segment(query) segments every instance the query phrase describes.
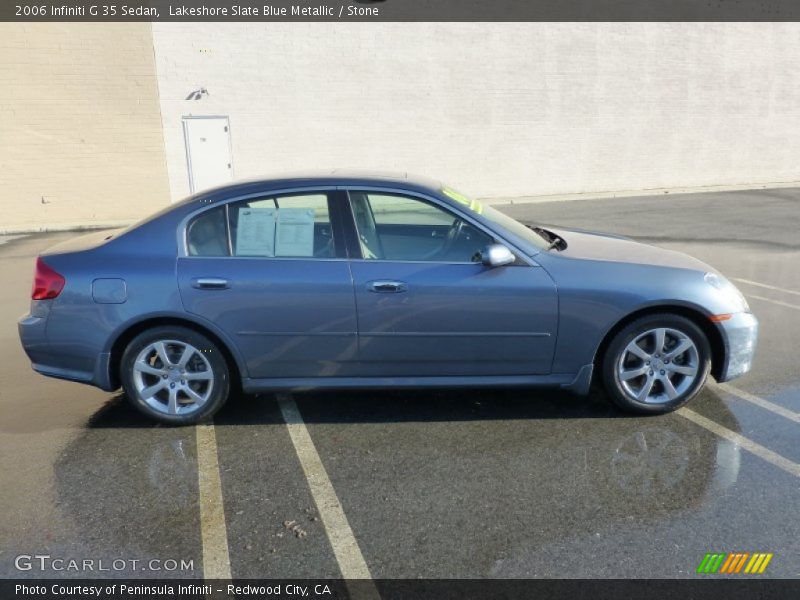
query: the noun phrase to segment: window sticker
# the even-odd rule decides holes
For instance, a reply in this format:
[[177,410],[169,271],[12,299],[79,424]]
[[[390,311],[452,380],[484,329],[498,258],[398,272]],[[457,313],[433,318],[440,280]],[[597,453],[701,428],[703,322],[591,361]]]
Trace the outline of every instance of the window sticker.
[[483,212],[483,206],[479,201],[473,200],[450,188],[446,187],[442,189],[443,193],[452,199],[467,207],[479,215]]
[[271,257],[275,256],[275,240],[276,208],[254,208],[244,207],[239,209],[235,252],[236,256],[260,256]]
[[280,208],[278,212],[277,227],[275,245],[276,256],[307,257],[313,256],[315,211],[311,208]]

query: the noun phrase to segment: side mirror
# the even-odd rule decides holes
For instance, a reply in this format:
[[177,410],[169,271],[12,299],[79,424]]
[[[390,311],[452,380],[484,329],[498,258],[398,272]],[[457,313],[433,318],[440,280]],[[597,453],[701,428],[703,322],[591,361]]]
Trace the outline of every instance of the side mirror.
[[491,244],[483,249],[480,254],[482,264],[492,268],[507,265],[515,262],[517,257],[505,246],[501,244]]

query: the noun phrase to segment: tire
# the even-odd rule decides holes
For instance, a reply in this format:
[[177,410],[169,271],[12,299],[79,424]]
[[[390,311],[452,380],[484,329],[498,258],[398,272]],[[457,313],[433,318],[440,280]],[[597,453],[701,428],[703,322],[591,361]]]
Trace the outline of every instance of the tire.
[[701,329],[692,320],[673,314],[665,313],[651,315],[640,318],[627,325],[614,336],[602,360],[602,378],[607,393],[612,401],[623,410],[638,414],[664,414],[675,410],[689,402],[701,390],[707,379],[711,366],[711,350],[709,341]]
[[120,363],[120,373],[123,389],[132,405],[147,416],[159,422],[172,425],[191,425],[209,420],[226,402],[230,394],[230,375],[227,363],[218,346],[198,332],[179,326],[159,326],[137,335],[126,347]]

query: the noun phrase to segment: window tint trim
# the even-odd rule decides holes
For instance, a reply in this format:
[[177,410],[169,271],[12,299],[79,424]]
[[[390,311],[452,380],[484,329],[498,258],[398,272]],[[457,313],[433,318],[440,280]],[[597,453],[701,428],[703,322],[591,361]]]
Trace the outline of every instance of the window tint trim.
[[362,256],[352,204],[350,197],[350,192],[369,192],[403,196],[409,198],[423,200],[459,218],[492,238],[507,246],[516,255],[517,261],[508,266],[526,266],[539,267],[537,263],[520,250],[517,246],[483,224],[457,208],[435,197],[412,190],[390,187],[362,186],[343,186],[347,194],[347,209],[351,215],[348,221],[348,229],[353,228],[347,239],[351,260],[357,261],[406,263],[421,264],[449,264],[454,265],[481,264],[469,261],[425,261],[381,259],[366,259]]

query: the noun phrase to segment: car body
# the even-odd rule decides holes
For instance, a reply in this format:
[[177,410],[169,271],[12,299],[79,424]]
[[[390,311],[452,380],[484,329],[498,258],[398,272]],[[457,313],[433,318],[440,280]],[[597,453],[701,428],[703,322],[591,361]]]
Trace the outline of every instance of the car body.
[[[708,372],[723,382],[750,370],[759,326],[742,295],[719,272],[691,257],[617,236],[577,231],[529,228],[432,180],[400,176],[331,172],[241,182],[201,192],[117,233],[97,232],[58,245],[40,255],[30,312],[18,321],[22,343],[36,372],[112,390],[123,384],[129,396],[158,385],[166,391],[138,408],[166,422],[193,422],[214,413],[188,409],[194,396],[210,397],[233,386],[249,392],[339,387],[544,385],[586,393],[595,375],[617,388],[618,405],[642,412],[666,412],[688,400],[701,387]],[[616,359],[617,380],[603,359],[627,335]],[[165,342],[172,353],[195,353],[191,370],[158,344]],[[166,329],[161,340],[138,339],[157,328]],[[660,362],[670,351],[683,350],[670,366]],[[190,388],[169,403],[170,386]],[[666,382],[663,368],[683,370]],[[134,340],[138,356],[125,357]],[[204,372],[222,375],[201,383]],[[663,392],[651,398],[645,384]],[[125,364],[140,371],[126,375]],[[184,331],[196,336],[187,342]]]

